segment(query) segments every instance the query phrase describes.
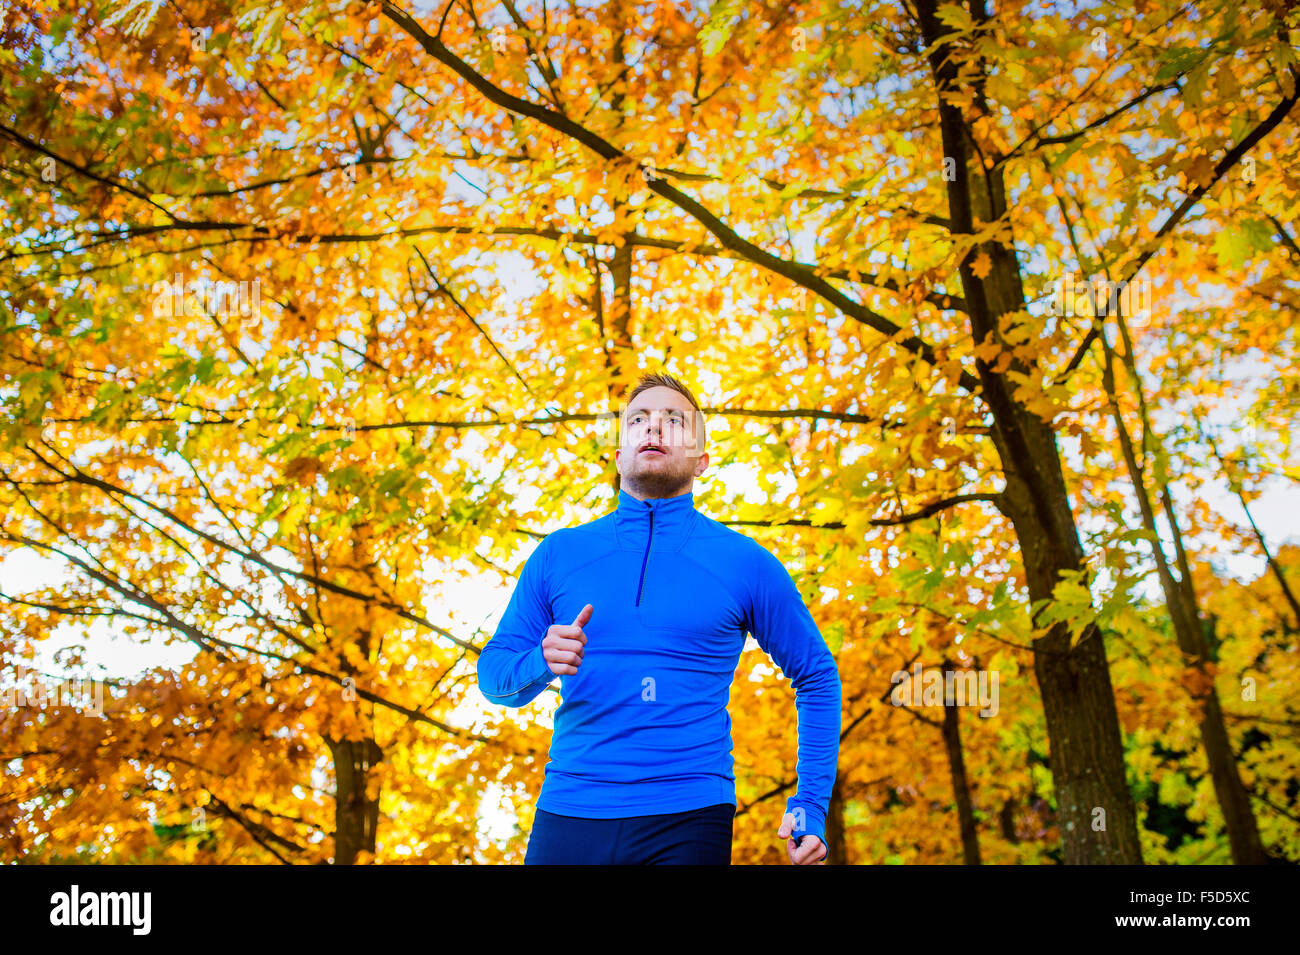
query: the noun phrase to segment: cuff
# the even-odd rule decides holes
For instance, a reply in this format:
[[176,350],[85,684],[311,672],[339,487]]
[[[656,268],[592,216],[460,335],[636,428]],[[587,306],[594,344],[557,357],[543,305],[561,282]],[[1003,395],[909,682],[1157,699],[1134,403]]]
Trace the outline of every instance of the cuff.
[[824,846],[826,845],[824,815],[818,810],[810,808],[792,798],[787,803],[786,812],[792,814],[795,818],[795,824],[790,836],[797,839],[802,835],[812,835],[817,837]]
[[544,656],[543,648],[540,643],[528,654],[530,672],[537,674],[534,682],[544,681],[547,686],[555,679],[556,675],[550,668]]

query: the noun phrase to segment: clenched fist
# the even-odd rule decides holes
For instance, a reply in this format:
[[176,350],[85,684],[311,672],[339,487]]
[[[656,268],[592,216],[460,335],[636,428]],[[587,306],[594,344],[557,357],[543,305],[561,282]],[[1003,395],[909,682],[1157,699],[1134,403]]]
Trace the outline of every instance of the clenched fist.
[[582,627],[590,620],[593,610],[592,605],[587,604],[580,612],[572,625],[554,624],[550,626],[542,643],[544,657],[551,671],[558,675],[574,674],[581,664],[585,647],[586,637]]

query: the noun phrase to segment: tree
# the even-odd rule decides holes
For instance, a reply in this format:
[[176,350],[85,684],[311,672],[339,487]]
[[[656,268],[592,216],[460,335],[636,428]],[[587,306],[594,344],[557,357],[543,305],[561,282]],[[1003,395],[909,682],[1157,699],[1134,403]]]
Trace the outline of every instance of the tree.
[[[802,583],[836,591],[814,610],[839,643],[847,697],[878,699],[881,672],[927,644],[938,659],[959,636],[988,666],[1034,667],[1039,696],[1005,708],[1015,751],[1002,753],[990,726],[962,724],[973,821],[1060,838],[1063,862],[1142,861],[1120,721],[1135,714],[1105,652],[1123,593],[1098,610],[1096,568],[1123,551],[1122,528],[1081,494],[1124,477],[1089,465],[1098,316],[1051,313],[1026,287],[1062,271],[1069,239],[1051,188],[1060,180],[1107,210],[1096,259],[1121,283],[1155,267],[1201,203],[1218,202],[1227,173],[1258,153],[1260,186],[1286,193],[1295,92],[1282,10],[1224,6],[1193,22],[1148,4],[1126,11],[989,10],[981,3],[850,8],[812,2],[777,8],[453,3],[430,12],[387,2],[139,5],[113,0],[53,16],[39,3],[21,5],[6,32],[3,186],[13,247],[2,255],[5,323],[4,542],[56,555],[76,572],[76,587],[7,596],[15,633],[44,637],[61,621],[110,618],[202,648],[171,697],[206,699],[218,685],[275,710],[217,709],[211,733],[253,747],[238,777],[186,728],[162,719],[197,775],[183,778],[160,757],[150,694],[131,688],[108,764],[145,760],[165,812],[186,812],[201,786],[234,811],[213,858],[272,852],[286,858],[463,860],[490,784],[508,800],[537,790],[545,744],[537,729],[504,717],[485,729],[463,722],[476,635],[436,611],[436,587],[459,571],[510,578],[523,543],[608,506],[611,454],[596,426],[645,366],[670,363],[709,394],[717,463],[752,468],[765,503],[709,489],[700,506],[778,543],[799,535]],[[898,800],[919,826],[951,781],[942,761],[923,778],[847,733],[839,790],[846,820],[872,799]],[[309,755],[250,811],[239,798],[290,740]],[[25,779],[53,771],[46,730],[18,713]],[[202,291],[199,278],[260,290],[260,316]],[[887,720],[899,745],[926,750],[890,711],[845,709],[846,728]],[[745,803],[791,780],[769,764],[740,781]],[[301,820],[288,810],[316,769],[333,776]],[[114,819],[140,851],[156,837],[133,806]],[[778,696],[763,696],[755,738],[783,735]],[[989,862],[1040,851],[1008,839],[981,847]],[[61,805],[67,831],[87,828],[76,799]],[[948,852],[949,826],[935,827],[922,852]],[[1183,174],[1183,198],[1169,197],[1164,174]],[[334,834],[329,850],[303,838],[310,830]],[[1235,90],[1208,76],[1231,63]]]

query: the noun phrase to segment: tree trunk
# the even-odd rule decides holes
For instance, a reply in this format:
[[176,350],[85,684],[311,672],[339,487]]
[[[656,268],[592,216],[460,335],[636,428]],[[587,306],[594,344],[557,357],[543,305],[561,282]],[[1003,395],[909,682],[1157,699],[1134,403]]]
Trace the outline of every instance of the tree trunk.
[[[1122,741],[1102,635],[1094,626],[1086,629],[1074,649],[1065,623],[1060,623],[1035,642],[1035,669],[1045,713],[1064,862],[1071,864],[1142,864],[1135,808],[1127,783]],[[992,434],[1006,479],[1002,508],[1013,524],[1021,551],[1031,600],[1050,598],[1061,574],[1082,569],[1083,558],[1052,428],[1016,400],[1006,378],[977,358],[982,397],[994,419]],[[961,109],[944,98],[948,92],[974,93],[974,109],[984,108],[982,89],[963,89],[958,76],[958,59],[968,59],[943,38],[949,31],[936,17],[938,0],[918,0],[917,12],[935,81],[945,163],[950,158],[953,174],[947,184],[953,236],[973,235],[977,225],[994,221],[1006,214],[1005,189],[1000,169],[972,161],[969,146],[973,133]],[[1013,249],[988,241],[969,252],[959,264],[974,341],[999,340],[998,317],[1025,308],[1020,268]],[[992,267],[983,279],[975,275],[971,262],[980,252],[988,255]],[[982,0],[971,0],[975,20],[987,20]],[[1008,371],[1026,373],[1024,362],[1013,361]]]
[[[1158,536],[1153,505],[1145,483],[1145,469],[1139,459],[1118,402],[1114,369],[1115,355],[1102,335],[1104,355],[1103,380],[1126,467],[1138,501],[1143,527],[1148,531],[1159,578],[1179,649],[1194,678],[1188,686],[1196,711],[1195,717],[1216,795],[1224,819],[1235,864],[1267,864],[1269,860],[1262,843],[1246,789],[1242,784],[1212,677],[1208,671],[1208,651],[1187,560],[1168,488],[1164,488],[1165,515],[1173,531],[1182,580],[1175,579]],[[1142,386],[1133,367],[1128,368],[1137,389]],[[1131,358],[1131,343],[1125,333],[1125,341]],[[1150,425],[1143,414],[1144,429]]]
[[[976,824],[964,762],[959,729],[959,708],[947,698],[946,692],[942,732],[950,769],[953,789],[957,808],[965,865],[980,865],[981,861]],[[945,687],[947,684],[947,672],[955,669],[949,660],[944,659],[942,668],[945,675]]]
[[1016,831],[1015,814],[1017,800],[1013,798],[1003,804],[998,815],[1000,831],[1004,839],[1013,844],[1018,844],[1020,840]]
[[842,773],[837,773],[829,803],[825,827],[827,851],[826,865],[847,865],[844,834],[844,812],[842,787],[843,779]]
[[[610,311],[613,336],[613,347],[606,351],[606,366],[615,376],[611,400],[614,404],[613,410],[621,413],[621,404],[629,388],[629,374],[635,367],[635,354],[632,347],[629,326],[632,310],[632,245],[626,244],[616,249],[610,264],[613,281],[613,289]],[[621,474],[615,466],[612,476],[615,500],[621,487]],[[598,284],[596,291],[597,298],[604,295]],[[619,422],[621,444],[621,418]]]
[[[634,260],[634,247],[629,242],[615,248],[608,266],[611,274],[612,288],[608,311],[604,308],[603,291],[599,268],[595,269],[595,304],[607,369],[611,374],[615,386],[611,397],[615,411],[621,412],[620,405],[628,389],[629,380],[637,369],[637,357],[632,346],[630,327],[633,309],[632,283]],[[611,38],[611,60],[622,68],[625,64],[626,11],[620,3],[607,8]],[[621,222],[629,206],[624,197],[611,197],[615,224]],[[611,97],[611,109],[617,115],[622,116],[625,96],[620,90]],[[615,466],[612,476],[615,501],[621,487],[621,475]],[[605,343],[607,326],[610,345]]]
[[373,739],[355,740],[340,740],[325,738],[332,754],[336,777],[335,812],[335,842],[334,865],[351,865],[360,851],[374,853],[378,819],[378,799],[367,799],[367,785],[371,769],[382,760],[382,752]]

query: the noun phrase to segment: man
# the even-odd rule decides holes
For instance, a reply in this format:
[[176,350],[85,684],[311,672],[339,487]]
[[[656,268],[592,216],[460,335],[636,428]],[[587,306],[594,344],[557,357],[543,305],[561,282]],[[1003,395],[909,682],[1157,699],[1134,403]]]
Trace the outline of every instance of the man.
[[792,864],[825,864],[825,820],[838,759],[841,689],[835,662],[785,567],[763,545],[695,511],[692,483],[708,466],[703,415],[690,389],[669,375],[646,375],[629,396],[615,457],[622,481],[616,510],[594,521],[548,534],[528,559],[494,637],[483,649],[477,666],[480,689],[491,703],[524,707],[560,675],[562,704],[556,710],[552,743],[525,864],[729,864],[736,801],[727,703],[746,632],[750,632],[795,686],[798,718],[798,792],[789,798],[778,830]]

